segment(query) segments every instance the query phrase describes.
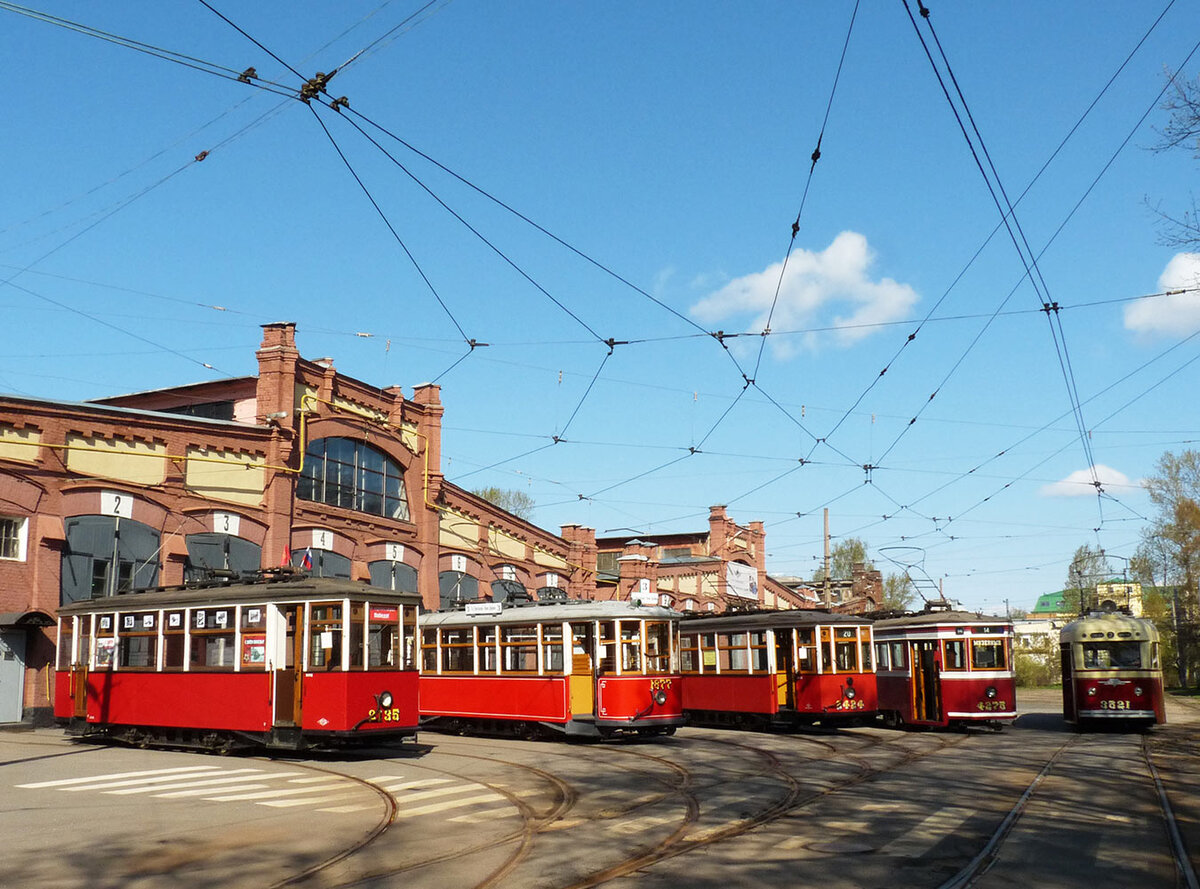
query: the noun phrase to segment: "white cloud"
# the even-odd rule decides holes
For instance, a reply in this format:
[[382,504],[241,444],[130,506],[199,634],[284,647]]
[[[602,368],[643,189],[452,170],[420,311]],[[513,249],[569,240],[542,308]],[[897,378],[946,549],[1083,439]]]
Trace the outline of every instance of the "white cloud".
[[1124,313],[1124,322],[1126,329],[1147,337],[1160,336],[1177,336],[1200,330],[1200,289],[1200,253],[1178,253],[1171,259],[1160,276],[1158,284],[1160,292],[1189,288],[1189,292],[1141,299],[1126,306]]
[[[1042,487],[1039,491],[1039,495],[1045,497],[1070,497],[1093,496],[1097,493],[1093,483],[1093,473],[1088,470],[1079,470],[1069,474],[1065,479]],[[1096,478],[1107,492],[1114,493],[1127,493],[1141,489],[1141,482],[1132,481],[1123,473],[1102,464],[1097,464],[1094,468]]]
[[782,262],[732,280],[691,307],[691,314],[703,323],[713,324],[754,312],[753,320],[739,325],[743,330],[758,332],[765,328],[777,287],[780,293],[771,321],[771,330],[781,333],[802,328],[833,327],[838,329],[826,334],[779,335],[769,338],[774,352],[781,357],[791,356],[802,346],[810,349],[831,338],[835,344],[848,347],[879,329],[866,326],[905,318],[919,297],[911,287],[886,277],[874,282],[867,275],[875,257],[863,235],[848,231],[840,233],[823,252],[795,250],[789,258],[785,277],[780,281]]

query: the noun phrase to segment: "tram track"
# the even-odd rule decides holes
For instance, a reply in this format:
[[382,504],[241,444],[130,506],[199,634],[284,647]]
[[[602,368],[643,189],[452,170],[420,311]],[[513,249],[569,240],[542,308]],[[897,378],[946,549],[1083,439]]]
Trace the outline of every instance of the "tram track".
[[[978,853],[957,873],[939,885],[937,889],[969,889],[977,884],[997,862],[1006,842],[1034,799],[1038,790],[1061,762],[1067,753],[1080,744],[1081,736],[1075,735],[1062,744],[1051,756],[1004,816]],[[1155,764],[1149,736],[1143,734],[1139,743],[1139,749],[1154,788],[1176,874],[1176,889],[1200,889],[1200,884],[1186,847],[1165,786]]]

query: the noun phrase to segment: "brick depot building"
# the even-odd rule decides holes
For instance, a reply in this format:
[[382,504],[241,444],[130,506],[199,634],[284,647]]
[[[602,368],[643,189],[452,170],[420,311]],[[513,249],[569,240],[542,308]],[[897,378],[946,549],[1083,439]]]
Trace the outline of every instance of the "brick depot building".
[[441,468],[441,407],[439,386],[419,384],[408,399],[399,387],[379,389],[336,372],[331,361],[300,358],[293,323],[265,324],[256,375],[74,404],[0,395],[0,724],[49,718],[55,641],[54,617],[60,604],[204,577],[212,569],[243,571],[306,562],[312,573],[418,592],[428,610],[459,601],[527,594],[534,598],[642,598],[689,610],[723,610],[730,602],[792,608],[803,601],[765,574],[762,523],[738,526],[713,506],[709,533],[668,539],[597,541],[593,529],[570,524],[554,535],[443,479]]

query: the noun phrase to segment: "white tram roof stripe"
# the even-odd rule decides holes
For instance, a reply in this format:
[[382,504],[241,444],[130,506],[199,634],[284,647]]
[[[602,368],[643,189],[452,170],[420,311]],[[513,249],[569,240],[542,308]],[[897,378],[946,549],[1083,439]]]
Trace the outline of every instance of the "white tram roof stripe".
[[190,766],[183,767],[132,772],[118,773],[80,778],[58,780],[16,785],[18,788],[35,789],[66,786],[85,783],[142,776],[165,775],[171,774],[176,775],[189,772],[196,773],[210,771],[220,771],[218,766]]
[[404,819],[433,814],[452,809],[485,802],[494,802],[498,796],[493,793],[438,803],[397,812],[396,819]]

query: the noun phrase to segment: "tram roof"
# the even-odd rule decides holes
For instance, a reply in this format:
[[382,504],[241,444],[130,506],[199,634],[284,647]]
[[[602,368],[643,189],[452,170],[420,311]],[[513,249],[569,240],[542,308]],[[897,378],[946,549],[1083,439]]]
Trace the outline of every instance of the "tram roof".
[[1136,617],[1120,612],[1095,612],[1070,622],[1060,629],[1060,642],[1081,642],[1093,639],[1097,641],[1156,641],[1158,637],[1157,629],[1151,620]]
[[135,591],[96,599],[82,600],[58,608],[59,614],[72,614],[117,611],[150,610],[164,608],[201,607],[277,601],[320,601],[353,598],[383,604],[419,605],[419,594],[386,589],[347,579],[285,575],[249,581],[214,582],[196,586],[177,586]]
[[876,621],[874,626],[877,631],[885,631],[891,629],[922,628],[926,627],[972,625],[976,624],[993,625],[1006,625],[1011,627],[1012,621],[1008,618],[964,611],[945,610],[924,612]]
[[517,605],[503,605],[499,611],[487,611],[472,613],[460,610],[422,613],[419,618],[420,626],[465,626],[479,624],[522,624],[585,620],[638,619],[675,620],[679,618],[679,612],[660,606],[643,606],[621,601],[570,600],[549,604],[534,603]]
[[873,622],[869,618],[805,609],[735,613],[697,618],[684,618],[681,622],[681,632],[713,632],[729,630],[750,630],[780,627],[803,627],[838,624],[869,625]]

